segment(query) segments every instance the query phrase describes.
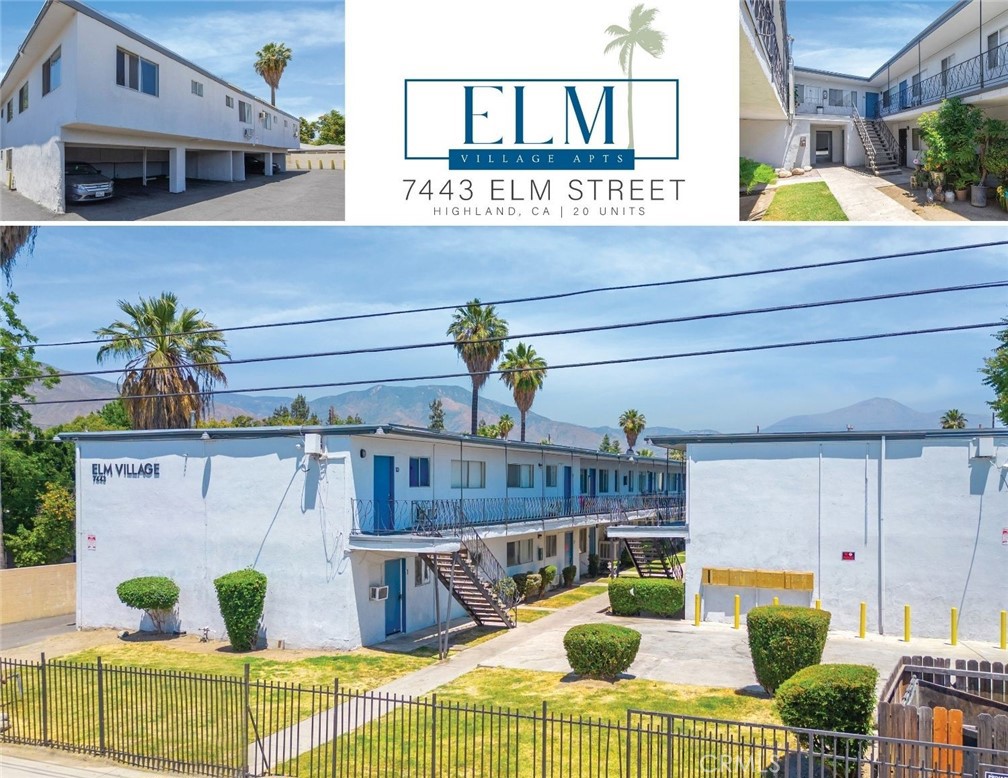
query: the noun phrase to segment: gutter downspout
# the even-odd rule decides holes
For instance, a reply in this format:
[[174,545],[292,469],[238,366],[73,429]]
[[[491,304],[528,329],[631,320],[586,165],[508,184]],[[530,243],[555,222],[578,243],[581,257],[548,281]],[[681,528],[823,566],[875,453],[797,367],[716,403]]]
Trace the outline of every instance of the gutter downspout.
[[821,585],[822,566],[821,562],[822,556],[822,479],[823,457],[823,444],[820,442],[818,454],[818,484],[817,507],[817,569],[816,576],[817,596],[820,600],[822,596]]
[[884,435],[880,437],[880,451],[878,471],[878,631],[880,635],[884,634],[884,603],[885,579],[885,555],[884,532],[884,496],[885,492],[884,469],[884,463],[886,456],[886,439]]

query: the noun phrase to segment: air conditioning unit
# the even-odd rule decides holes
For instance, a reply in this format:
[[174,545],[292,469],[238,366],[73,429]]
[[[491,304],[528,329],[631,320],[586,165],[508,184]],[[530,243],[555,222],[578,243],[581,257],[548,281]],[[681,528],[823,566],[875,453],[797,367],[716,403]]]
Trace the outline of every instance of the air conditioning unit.
[[254,130],[251,128],[245,128],[244,131],[244,137],[247,139],[252,138],[254,135]]
[[370,586],[369,593],[369,599],[373,601],[383,601],[388,599],[389,587],[387,586]]
[[972,446],[971,459],[994,459],[996,454],[993,436],[981,436],[972,440]]
[[320,456],[323,454],[322,441],[322,436],[317,433],[305,433],[304,451],[307,456]]

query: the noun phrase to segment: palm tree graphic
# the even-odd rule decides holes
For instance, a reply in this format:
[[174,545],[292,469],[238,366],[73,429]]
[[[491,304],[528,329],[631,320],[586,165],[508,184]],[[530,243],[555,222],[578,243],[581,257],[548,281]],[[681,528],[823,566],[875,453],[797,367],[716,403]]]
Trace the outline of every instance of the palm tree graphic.
[[628,82],[628,108],[629,148],[634,148],[633,116],[633,56],[635,48],[639,47],[648,54],[657,58],[663,55],[664,51],[665,34],[652,28],[651,25],[657,12],[656,8],[646,9],[642,3],[631,10],[628,29],[618,25],[610,25],[605,32],[614,38],[605,48],[604,53],[608,54],[614,50],[619,49],[619,63],[623,72],[627,74]]

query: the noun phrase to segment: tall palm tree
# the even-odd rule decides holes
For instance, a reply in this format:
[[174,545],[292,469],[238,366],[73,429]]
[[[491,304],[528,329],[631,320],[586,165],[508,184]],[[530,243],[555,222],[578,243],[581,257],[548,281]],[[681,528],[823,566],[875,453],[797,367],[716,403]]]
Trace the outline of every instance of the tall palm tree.
[[968,423],[968,419],[957,409],[949,409],[941,418],[940,422],[942,429],[964,429]]
[[230,356],[223,336],[198,308],[181,307],[174,293],[163,292],[158,298],[143,298],[136,304],[121,300],[117,303],[126,317],[94,331],[98,337],[110,339],[98,350],[97,361],[119,358],[128,360],[118,387],[134,429],[168,429],[189,427],[191,415],[201,420],[212,404],[212,389],[218,384],[226,387],[226,378],[217,361]]
[[514,426],[514,420],[509,414],[505,413],[500,416],[496,426],[501,439],[507,439]]
[[538,356],[532,346],[519,342],[517,346],[506,353],[499,367],[504,371],[500,377],[512,391],[514,400],[520,412],[520,441],[526,442],[526,416],[533,403],[536,392],[542,388],[544,379],[547,373],[547,363],[542,357]]
[[255,72],[262,77],[271,89],[271,104],[275,106],[275,93],[285,69],[292,56],[292,51],[283,43],[276,44],[271,42],[264,45],[256,54],[257,60],[254,64]]
[[498,316],[493,305],[483,306],[477,298],[456,309],[453,315],[453,320],[446,333],[454,339],[455,349],[466,365],[472,381],[471,433],[475,435],[477,430],[478,393],[488,378],[488,374],[501,354],[508,331],[507,322]]
[[628,453],[631,453],[640,432],[645,428],[646,422],[646,417],[635,409],[627,409],[619,418],[618,423],[624,432],[628,443]]
[[0,230],[0,270],[9,285],[10,281],[10,274],[16,258],[20,251],[26,247],[31,252],[38,227],[34,226],[3,226]]
[[604,54],[619,48],[619,65],[628,78],[628,108],[629,148],[634,148],[633,119],[633,55],[635,48],[639,47],[647,53],[656,58],[662,56],[664,51],[665,34],[650,27],[658,9],[645,9],[643,4],[639,4],[630,13],[628,29],[618,25],[610,25],[605,32],[614,38],[605,48]]

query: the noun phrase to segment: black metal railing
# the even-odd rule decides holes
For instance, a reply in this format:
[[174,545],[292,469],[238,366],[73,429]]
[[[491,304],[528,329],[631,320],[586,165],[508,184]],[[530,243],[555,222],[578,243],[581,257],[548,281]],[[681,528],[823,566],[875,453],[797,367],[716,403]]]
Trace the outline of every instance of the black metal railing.
[[796,106],[796,114],[818,114],[842,116],[851,115],[854,103],[849,92],[844,94],[840,97],[835,96],[831,97],[827,94],[814,95],[809,92],[818,93],[825,90],[807,89],[805,94]]
[[790,111],[787,65],[787,53],[780,44],[774,10],[775,5],[779,5],[777,0],[748,0],[748,5],[755,29],[763,47],[764,56],[785,112]]
[[412,697],[344,688],[339,682],[315,686],[251,680],[247,664],[243,678],[92,664],[39,662],[0,660],[4,683],[0,688],[3,721],[0,742],[42,746],[88,753],[154,769],[237,778],[249,775],[284,775],[299,778],[442,776],[612,778],[849,778],[897,775],[912,778],[983,778],[985,771],[1003,772],[1008,765],[1003,717],[978,714],[975,745],[962,745],[683,716],[635,709],[618,718],[591,717],[551,710],[546,702],[526,711],[438,696]]
[[946,98],[961,97],[991,88],[998,88],[1008,84],[1008,42],[948,68],[937,74],[917,82],[894,86],[882,93],[881,115],[886,116],[920,106],[935,104]]
[[353,534],[382,535],[409,533],[427,535],[459,535],[465,528],[544,521],[554,519],[600,516],[606,521],[629,520],[654,515],[662,517],[664,524],[684,521],[684,495],[645,494],[620,496],[518,497],[392,501],[353,500]]
[[518,596],[515,587],[506,585],[506,580],[511,580],[505,568],[487,546],[474,527],[466,527],[460,534],[460,539],[467,552],[470,561],[474,567],[478,578],[489,590],[492,595],[498,599],[506,611],[514,608],[518,601]]

